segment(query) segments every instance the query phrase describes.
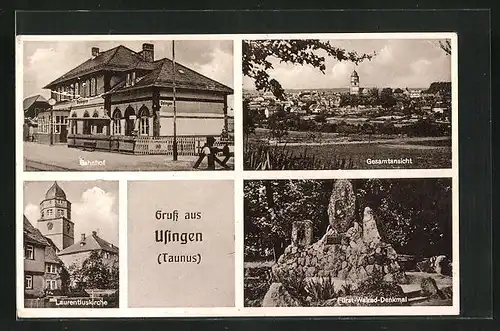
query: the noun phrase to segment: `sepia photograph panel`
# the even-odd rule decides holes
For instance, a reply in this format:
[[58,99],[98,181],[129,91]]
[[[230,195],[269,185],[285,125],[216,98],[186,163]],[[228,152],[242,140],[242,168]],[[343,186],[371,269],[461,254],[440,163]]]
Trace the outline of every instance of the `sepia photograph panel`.
[[267,180],[244,181],[244,307],[326,307],[381,306],[453,306],[453,268],[452,227],[452,178],[415,178],[409,179]]
[[243,40],[242,47],[244,154],[244,170],[386,169],[452,168],[452,145],[451,140],[452,118],[452,39],[380,39],[337,39],[331,40],[309,39]]
[[65,181],[61,182],[39,181],[25,181],[24,187],[23,237],[24,267],[24,308],[119,308],[119,276],[118,181]]
[[24,114],[23,133],[24,169],[28,171],[135,171],[234,170],[233,73],[233,40],[114,40],[89,36],[88,40],[49,39],[43,40],[21,40],[23,75],[23,110]]

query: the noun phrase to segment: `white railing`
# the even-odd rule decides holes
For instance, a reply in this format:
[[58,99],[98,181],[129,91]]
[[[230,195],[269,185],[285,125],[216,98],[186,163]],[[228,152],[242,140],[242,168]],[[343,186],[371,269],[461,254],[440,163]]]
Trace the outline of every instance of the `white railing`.
[[[164,137],[138,136],[140,137],[136,137],[134,151],[135,154],[144,155],[173,155],[173,136]],[[206,136],[179,136],[177,139],[177,147],[178,155],[189,156],[195,156],[199,154],[203,146],[206,142]]]

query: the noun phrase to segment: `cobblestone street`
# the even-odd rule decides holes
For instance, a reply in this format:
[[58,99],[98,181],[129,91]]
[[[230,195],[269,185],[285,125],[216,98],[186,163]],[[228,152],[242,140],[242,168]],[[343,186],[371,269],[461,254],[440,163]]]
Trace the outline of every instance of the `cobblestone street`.
[[[179,171],[202,170],[206,169],[206,160],[203,161],[199,169],[192,169],[198,156],[179,156],[177,161],[173,161],[171,155],[131,155],[99,151],[86,151],[74,148],[68,148],[66,144],[57,144],[53,146],[30,142],[24,142],[24,169],[27,171]],[[234,160],[229,160],[228,165],[234,169]],[[222,169],[218,166],[217,170]]]

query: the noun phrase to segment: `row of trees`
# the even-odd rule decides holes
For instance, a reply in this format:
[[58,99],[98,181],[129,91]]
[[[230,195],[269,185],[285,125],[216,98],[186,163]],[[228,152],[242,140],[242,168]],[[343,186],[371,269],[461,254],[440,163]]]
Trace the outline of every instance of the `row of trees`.
[[280,110],[274,113],[267,119],[263,115],[249,109],[244,112],[249,115],[244,117],[245,137],[254,132],[257,120],[260,126],[266,126],[270,131],[270,136],[275,139],[280,139],[287,135],[287,131],[317,132],[347,134],[364,134],[368,135],[375,134],[401,134],[411,136],[444,136],[450,134],[450,130],[449,125],[438,123],[429,118],[423,119],[403,127],[396,127],[391,120],[387,120],[383,123],[372,123],[368,122],[360,123],[349,123],[345,121],[341,121],[337,123],[328,123],[327,118],[325,114],[317,114],[314,119],[304,119],[298,114],[294,113],[290,113]]
[[68,267],[69,268],[63,267],[60,274],[61,280],[61,289],[56,291],[47,290],[46,294],[69,295],[76,293],[82,294],[84,289],[114,289],[118,290],[119,286],[119,271],[118,260],[115,261],[110,265],[105,264],[102,257],[98,251],[92,251],[86,259],[80,264],[73,264]]
[[[426,256],[444,254],[451,256],[452,251],[451,224],[452,215],[451,204],[451,179],[365,179],[352,181],[356,195],[357,221],[361,222],[364,209],[367,205],[373,209],[377,219],[377,223],[383,240],[393,245],[399,253]],[[313,232],[315,241],[324,234],[329,221],[327,211],[334,180],[285,180],[275,181],[267,180],[265,181],[245,181],[244,189],[245,258],[249,260],[253,259],[278,258],[291,240],[291,226],[293,221],[309,219],[313,221]]]

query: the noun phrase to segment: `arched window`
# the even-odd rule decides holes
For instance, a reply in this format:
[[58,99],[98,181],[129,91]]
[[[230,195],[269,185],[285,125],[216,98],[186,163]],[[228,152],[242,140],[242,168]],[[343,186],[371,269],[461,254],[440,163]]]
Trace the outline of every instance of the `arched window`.
[[85,112],[83,116],[85,118],[83,122],[83,134],[91,134],[91,132],[90,119],[86,119],[90,117],[90,116],[88,112],[89,111],[85,111]]
[[71,94],[71,98],[74,98],[75,96],[75,88],[74,84],[71,84],[70,88]]
[[[95,120],[94,123],[95,123],[96,131],[97,134],[102,134],[103,132],[103,125],[101,121],[102,120]],[[99,116],[99,114],[97,110],[93,112],[93,118],[98,118]]]
[[89,97],[90,95],[90,81],[88,80],[86,80],[85,85],[85,97]]
[[132,136],[135,128],[135,120],[132,118],[131,117],[135,115],[135,113],[134,109],[130,106],[125,110],[125,135],[130,136]]
[[113,134],[118,135],[122,134],[121,133],[121,116],[122,118],[121,112],[117,107],[113,113]]
[[139,114],[139,134],[142,135],[149,135],[149,111],[147,107],[144,106],[140,109]]
[[79,83],[77,83],[79,82],[75,83],[75,97],[77,97],[77,99],[80,95]]

